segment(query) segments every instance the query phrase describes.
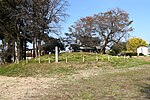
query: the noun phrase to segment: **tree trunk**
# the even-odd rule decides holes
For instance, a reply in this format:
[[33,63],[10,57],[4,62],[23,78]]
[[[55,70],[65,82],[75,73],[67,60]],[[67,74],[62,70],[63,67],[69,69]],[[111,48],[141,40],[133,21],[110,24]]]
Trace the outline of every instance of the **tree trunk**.
[[102,54],[106,54],[106,49],[107,43],[105,43],[101,48],[101,52]]
[[21,52],[22,53],[21,45],[20,36],[17,36],[17,63],[19,63],[20,59],[21,61],[22,56]]
[[106,54],[106,49],[107,45],[109,42],[108,43],[108,38],[106,38],[103,46],[102,47],[101,52],[102,50],[102,54]]
[[37,58],[38,54],[38,47],[37,38],[35,38],[35,55]]
[[36,36],[33,40],[33,58],[37,57],[38,53],[36,52],[38,51],[37,48],[38,50],[37,45],[37,39]]
[[4,49],[6,45],[4,41],[4,39],[2,39],[2,56],[1,60],[2,58],[2,63],[5,63],[4,59],[3,55],[4,57]]
[[23,37],[23,39],[21,39],[21,56],[22,54],[21,59],[27,60],[26,59],[26,41]]
[[35,37],[33,40],[33,58],[35,58]]
[[15,63],[16,59],[16,42],[14,40],[14,42],[13,45],[14,43],[13,48],[13,53],[14,59],[13,59]]
[[102,50],[102,54],[106,54],[106,47],[103,47]]
[[38,56],[41,56],[41,39],[39,39],[38,44]]

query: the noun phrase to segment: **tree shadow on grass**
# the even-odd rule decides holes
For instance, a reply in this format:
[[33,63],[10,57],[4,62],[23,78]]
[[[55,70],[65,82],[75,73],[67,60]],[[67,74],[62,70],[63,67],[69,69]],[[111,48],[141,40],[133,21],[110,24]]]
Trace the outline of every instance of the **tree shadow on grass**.
[[141,87],[141,93],[144,93],[146,97],[144,98],[149,99],[150,99],[150,83],[149,85],[150,81],[149,83],[150,79],[150,78],[145,79],[148,81],[148,84],[146,83],[139,87]]
[[146,95],[146,99],[150,99],[150,85],[148,84],[144,84],[146,85],[142,86],[141,92],[145,94]]

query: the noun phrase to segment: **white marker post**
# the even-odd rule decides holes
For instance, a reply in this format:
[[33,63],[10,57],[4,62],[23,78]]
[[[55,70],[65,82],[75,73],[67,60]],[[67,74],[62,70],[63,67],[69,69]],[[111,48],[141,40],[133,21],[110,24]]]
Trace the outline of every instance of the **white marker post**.
[[68,63],[68,58],[66,56],[66,63]]
[[39,63],[41,63],[41,61],[40,56],[38,60],[39,60]]
[[56,46],[55,49],[55,62],[58,62],[58,46]]
[[96,61],[99,61],[99,59],[97,55],[96,57]]
[[83,62],[85,62],[85,56],[83,56]]
[[26,58],[26,63],[28,63],[28,58]]
[[108,54],[108,61],[110,61],[110,56]]
[[51,63],[50,58],[49,56],[48,61],[48,63]]
[[124,59],[125,61],[126,57],[124,54]]

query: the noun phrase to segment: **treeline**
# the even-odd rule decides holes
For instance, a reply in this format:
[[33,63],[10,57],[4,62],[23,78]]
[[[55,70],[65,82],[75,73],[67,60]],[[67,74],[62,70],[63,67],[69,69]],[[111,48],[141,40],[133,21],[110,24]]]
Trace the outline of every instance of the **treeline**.
[[[30,41],[33,45],[33,57],[41,56],[42,42],[46,43],[43,48],[47,51],[55,52],[51,50],[53,49],[55,44],[60,46],[61,49],[64,49],[60,41],[48,36],[52,33],[57,34],[60,30],[61,26],[60,22],[64,21],[68,15],[66,13],[66,9],[68,6],[67,0],[1,0],[0,3],[0,40],[2,40],[2,45],[0,45],[1,50],[1,58],[4,63],[7,60],[11,62],[11,58],[13,57],[14,61],[19,61],[26,58],[26,43]],[[131,25],[133,21],[129,19],[129,14],[125,11],[117,8],[108,11],[96,14],[82,18],[76,21],[73,25],[69,27],[69,33],[66,33],[66,37],[63,40],[63,42],[67,42],[68,45],[74,43],[78,44],[83,47],[89,47],[96,48],[98,52],[104,54],[110,49],[114,49],[116,55],[121,51],[117,48],[127,49],[121,45],[125,45],[122,40],[126,41],[130,33],[133,29]]]
[[48,34],[54,33],[58,33],[61,27],[60,22],[64,21],[67,16],[66,11],[68,4],[67,0],[0,0],[0,40],[2,40],[1,46],[0,44],[1,52],[1,53],[0,57],[3,62],[11,62],[12,56],[14,60],[15,61],[19,61],[26,58],[25,52],[26,50],[26,43],[28,42],[32,42],[33,46],[33,57],[40,56],[41,52],[41,41],[49,43],[51,39]]

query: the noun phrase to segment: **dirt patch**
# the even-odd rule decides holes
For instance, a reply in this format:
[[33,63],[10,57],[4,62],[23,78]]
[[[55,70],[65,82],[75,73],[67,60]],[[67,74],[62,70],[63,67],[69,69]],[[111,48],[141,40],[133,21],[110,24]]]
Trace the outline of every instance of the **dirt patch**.
[[[104,68],[99,67],[95,67],[88,69],[78,71],[77,73],[70,76],[69,75],[63,78],[59,77],[53,78],[55,77],[45,78],[41,78],[25,77],[27,78],[21,77],[12,77],[0,76],[0,100],[59,100],[57,99],[65,100],[69,98],[70,99],[85,99],[97,97],[105,99],[114,98],[115,100],[115,95],[119,96],[122,95],[128,96],[125,94],[120,94],[120,91],[124,91],[124,93],[128,93],[128,92],[131,87],[127,88],[126,84],[127,85],[133,82],[133,81],[132,77],[136,79],[133,73],[138,74],[137,79],[140,79],[139,77],[140,77],[141,70],[148,71],[146,72],[147,74],[150,70],[146,70],[150,68],[150,66],[147,65],[145,66],[131,68],[119,69],[113,69],[112,67]],[[126,73],[129,72],[129,76],[123,76],[125,75],[121,73]],[[129,93],[131,98],[136,95]],[[143,75],[141,79],[143,78],[145,74],[142,71]],[[120,73],[120,76],[116,75],[116,73]],[[93,95],[94,93],[98,94],[100,95]],[[120,90],[119,89],[120,87],[124,89]],[[131,76],[130,72],[132,72]],[[136,91],[132,91],[130,92],[134,92]],[[117,77],[117,78],[114,77],[118,76]],[[114,75],[113,77],[111,76]],[[113,83],[115,84],[110,84]],[[98,86],[99,88],[96,87]]]
[[134,58],[145,60],[145,61],[150,62],[150,57],[149,56],[145,57],[147,56],[137,56],[139,57],[135,56]]
[[[51,98],[52,100],[54,99],[65,98],[67,94],[64,94],[63,92],[65,88],[64,89],[64,85],[69,87],[70,85],[74,87],[78,87],[72,85],[76,85],[71,83],[76,81],[84,78],[84,79],[95,76],[102,72],[103,71],[102,68],[94,67],[93,68],[82,70],[77,71],[76,74],[70,75],[63,77],[56,76],[52,78],[43,78],[23,77],[12,77],[0,76],[0,100],[35,100],[35,99],[38,100],[46,99],[48,100]],[[66,100],[68,98],[67,96]]]
[[51,88],[52,89],[56,87],[56,85],[60,82],[54,78],[34,78],[30,77],[24,78],[14,77],[10,77],[0,76],[0,99],[3,100],[25,100],[32,99],[41,100],[38,98],[43,98],[41,97],[47,95],[48,91]]

